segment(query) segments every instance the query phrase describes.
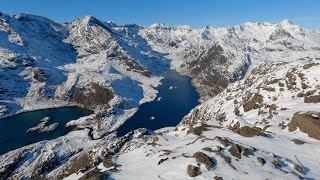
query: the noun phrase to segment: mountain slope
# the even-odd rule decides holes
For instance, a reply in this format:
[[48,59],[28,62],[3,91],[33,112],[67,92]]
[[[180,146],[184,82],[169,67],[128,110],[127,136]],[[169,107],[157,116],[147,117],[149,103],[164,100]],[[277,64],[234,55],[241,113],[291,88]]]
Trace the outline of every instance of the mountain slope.
[[[267,179],[306,179],[319,177],[319,167],[320,157],[314,153],[320,149],[320,142],[319,129],[320,125],[319,116],[320,108],[319,75],[320,59],[304,58],[289,62],[268,62],[254,67],[245,79],[229,85],[222,93],[197,107],[188,114],[176,128],[160,130],[155,135],[142,138],[126,144],[115,158],[116,163],[122,165],[111,176],[116,179],[125,179],[129,178],[138,179],[145,178],[158,179],[188,179],[190,175],[196,175],[196,179],[209,179],[222,177],[224,179],[256,179],[257,177]],[[188,169],[188,165],[194,166],[193,170]],[[134,145],[140,143],[138,147]]]
[[285,20],[277,24],[263,23],[245,23],[241,25],[233,27],[219,28],[206,27],[202,29],[193,29],[187,26],[177,26],[171,27],[164,24],[155,24],[149,27],[142,29],[141,34],[150,44],[155,49],[160,52],[167,53],[169,58],[174,60],[172,64],[179,71],[192,77],[194,84],[198,89],[202,96],[202,100],[207,100],[225,89],[228,83],[241,79],[245,74],[251,64],[255,64],[262,63],[266,61],[290,61],[307,56],[316,57],[319,52],[319,37],[314,31],[302,29],[288,20]]

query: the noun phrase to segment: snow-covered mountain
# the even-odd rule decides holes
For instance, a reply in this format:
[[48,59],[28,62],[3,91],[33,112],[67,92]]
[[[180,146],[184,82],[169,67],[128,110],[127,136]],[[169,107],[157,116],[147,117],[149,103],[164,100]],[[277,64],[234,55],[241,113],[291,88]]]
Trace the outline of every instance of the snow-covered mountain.
[[[103,111],[100,113],[108,113],[108,107],[112,107],[114,112],[131,115],[141,103],[152,100],[156,95],[153,87],[158,85],[160,79],[159,74],[169,68],[169,61],[163,55],[152,50],[145,41],[138,35],[138,31],[132,27],[129,37],[127,28],[115,30],[109,24],[101,22],[93,17],[80,18],[67,25],[60,25],[46,18],[31,15],[21,14],[12,17],[1,15],[0,33],[1,37],[1,75],[1,93],[0,116],[7,116],[18,112],[57,106],[62,106],[76,104],[89,108]],[[105,125],[112,126],[114,119],[107,119]],[[95,93],[102,93],[106,99],[101,99]],[[110,127],[104,129],[108,131]]]
[[192,77],[195,84],[202,96],[204,101],[225,89],[228,83],[243,78],[250,65],[255,64],[262,63],[266,61],[290,61],[307,56],[315,57],[319,52],[319,48],[320,40],[315,31],[302,29],[288,20],[285,20],[277,24],[263,23],[245,23],[239,26],[222,28],[213,28],[208,26],[202,29],[193,29],[187,26],[180,26],[170,27],[163,24],[156,24],[143,28],[141,33],[143,37],[147,39],[151,46],[159,52],[169,53],[169,59],[174,59],[173,66],[181,72]]
[[[60,24],[43,17],[24,14],[10,16],[0,13],[0,117],[37,109],[75,105],[81,106],[94,110],[95,114],[67,123],[76,126],[80,129],[53,140],[38,142],[0,156],[0,179],[62,179],[67,177],[88,179],[111,177],[115,179],[186,179],[193,175],[200,179],[254,179],[258,176],[265,179],[288,178],[319,178],[320,158],[314,154],[320,149],[319,138],[319,71],[320,35],[314,31],[303,29],[289,21],[285,20],[277,24],[263,23],[245,23],[236,27],[194,29],[188,26],[168,26],[164,24],[156,24],[146,27],[135,25],[119,26],[111,22],[103,22],[91,16],[76,19],[70,23]],[[134,114],[140,104],[155,99],[157,91],[153,88],[158,85],[163,72],[171,67],[182,73],[189,76],[201,95],[202,103],[188,114],[177,127],[159,130],[155,133],[143,129],[139,129],[119,138],[113,133],[126,119]]]

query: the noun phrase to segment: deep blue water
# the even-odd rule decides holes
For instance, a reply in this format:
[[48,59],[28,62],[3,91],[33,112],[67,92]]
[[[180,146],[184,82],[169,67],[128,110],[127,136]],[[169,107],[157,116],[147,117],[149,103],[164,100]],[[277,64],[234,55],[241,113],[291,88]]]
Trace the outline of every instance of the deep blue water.
[[[145,103],[140,106],[138,111],[121,126],[118,128],[117,133],[118,136],[122,136],[131,131],[140,128],[146,128],[152,130],[156,130],[165,127],[176,126],[182,119],[193,108],[198,105],[199,95],[195,88],[191,83],[191,78],[181,75],[177,72],[173,70],[169,70],[163,75],[164,79],[160,80],[162,84],[157,87],[158,92],[157,96],[162,98],[160,101],[154,100],[154,101]],[[151,117],[155,117],[152,121]]]
[[[71,131],[71,128],[66,128],[65,124],[70,121],[90,114],[93,112],[77,107],[64,107],[60,108],[54,108],[29,112],[25,112],[5,118],[0,119],[0,155],[7,152],[24,146],[30,144],[44,140],[54,139],[66,134]],[[50,117],[50,120],[47,125],[55,123],[60,123],[57,129],[51,132],[42,134],[35,132],[30,133],[26,133],[27,129],[36,126],[43,117]]]

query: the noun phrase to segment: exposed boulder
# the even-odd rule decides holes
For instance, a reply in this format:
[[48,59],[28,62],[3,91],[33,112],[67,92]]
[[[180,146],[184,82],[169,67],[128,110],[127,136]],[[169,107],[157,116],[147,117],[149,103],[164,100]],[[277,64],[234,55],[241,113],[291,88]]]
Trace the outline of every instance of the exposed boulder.
[[201,152],[197,152],[193,154],[193,158],[195,158],[199,164],[200,163],[201,163],[205,165],[208,170],[210,170],[214,165],[211,158],[205,154]]
[[297,164],[294,164],[294,169],[303,174],[306,174],[301,166]]
[[320,101],[320,95],[316,95],[312,96],[307,96],[304,98],[304,102],[307,103],[319,103]]
[[39,69],[35,69],[37,70],[34,70],[33,75],[34,73],[33,78],[39,82],[45,82],[46,80],[46,78],[43,71]]
[[231,129],[240,135],[245,137],[262,136],[266,136],[266,135],[261,128],[257,127],[252,127],[246,126],[240,127],[240,123],[238,122],[236,123],[232,126],[231,125]]
[[201,173],[198,167],[192,165],[188,165],[187,170],[188,175],[191,177],[195,177],[201,174]]
[[258,162],[261,163],[262,167],[266,162],[265,159],[261,157],[257,157]]
[[226,147],[229,145],[230,145],[231,142],[227,139],[229,138],[224,137],[226,138],[224,138],[217,136],[216,135],[215,139],[220,142],[220,143]]
[[252,98],[245,102],[243,106],[244,110],[244,112],[247,112],[253,109],[257,109],[260,108],[263,101],[263,96],[259,95],[261,94],[255,93]]
[[161,159],[159,160],[158,165],[162,164],[163,162],[169,159],[168,156],[167,158]]
[[298,139],[294,139],[292,140],[295,144],[300,145],[307,143],[306,142]]
[[189,131],[188,129],[187,134],[190,134],[191,133],[198,136],[202,134],[203,131],[207,131],[210,129],[206,129],[208,128],[203,124],[201,124],[201,125],[197,127],[193,127],[192,125],[189,125]]
[[234,144],[229,148],[228,152],[229,151],[231,155],[239,159],[241,159],[241,154],[242,150],[240,146],[238,144]]
[[315,63],[307,63],[309,64],[305,64],[303,67],[303,69],[308,69],[312,67],[313,66],[318,65]]
[[298,128],[303,132],[308,134],[310,138],[311,137],[320,140],[320,113],[318,112],[310,112],[302,113],[298,112],[294,114],[291,121],[288,125],[289,129],[290,132],[294,131]]
[[266,136],[266,134],[262,132],[262,129],[258,127],[254,127],[245,126],[241,127],[239,130],[235,131],[240,135],[246,137],[261,136]]

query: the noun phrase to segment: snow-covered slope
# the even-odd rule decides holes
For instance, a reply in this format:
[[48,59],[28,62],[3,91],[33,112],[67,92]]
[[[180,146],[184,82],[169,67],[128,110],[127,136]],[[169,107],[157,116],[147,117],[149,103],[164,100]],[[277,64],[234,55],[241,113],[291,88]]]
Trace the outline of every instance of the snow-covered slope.
[[[197,107],[188,114],[176,128],[163,130],[152,136],[145,136],[145,139],[134,140],[126,144],[115,158],[115,163],[122,165],[111,176],[115,179],[193,179],[189,176],[196,176],[195,179],[283,179],[316,179],[320,177],[319,171],[320,157],[317,153],[320,149],[320,120],[320,96],[319,77],[320,59],[303,58],[290,62],[267,62],[254,67],[245,79],[231,84],[220,94]],[[134,145],[140,143],[139,147]]]
[[315,31],[302,29],[288,20],[285,20],[277,24],[263,23],[245,23],[241,25],[233,27],[215,28],[208,26],[202,29],[193,29],[187,26],[177,26],[171,27],[164,24],[155,24],[141,30],[141,34],[150,44],[155,49],[160,52],[167,53],[169,58],[174,60],[172,64],[179,71],[192,77],[195,85],[201,94],[203,100],[207,100],[220,92],[226,87],[228,83],[242,78],[251,64],[255,64],[262,63],[266,61],[289,61],[308,56],[315,57],[319,54],[320,48],[320,40]]
[[[81,106],[95,110],[94,114],[68,123],[69,126],[76,126],[80,129],[53,140],[40,142],[12,151],[0,156],[0,179],[83,178],[111,177],[117,179],[187,179],[194,175],[196,179],[209,179],[222,177],[226,179],[256,179],[256,177],[276,179],[310,178],[319,178],[320,160],[315,151],[319,150],[319,67],[320,39],[319,34],[311,30],[303,29],[287,20],[277,24],[263,23],[245,23],[236,27],[192,29],[188,26],[168,26],[164,24],[156,24],[146,27],[135,25],[118,26],[111,22],[103,22],[91,16],[77,19],[70,23],[62,25],[43,17],[21,14],[11,17],[0,13],[0,118],[20,112],[50,107],[73,105]],[[170,65],[178,71],[191,77],[201,96],[203,103],[190,112],[176,128],[163,129],[156,133],[140,129],[119,138],[112,132],[137,110],[140,104],[154,99],[157,95],[154,87],[158,85],[162,74]]]
[[160,129],[154,133],[143,129],[136,130],[116,140],[123,142],[112,146],[117,148],[116,154],[109,152],[107,157],[102,147],[102,152],[95,150],[95,160],[100,159],[96,164],[88,163],[89,168],[83,172],[74,172],[66,179],[79,178],[144,179],[316,179],[320,176],[319,171],[320,157],[317,153],[320,149],[320,120],[320,107],[319,76],[320,58],[311,58],[307,57],[291,61],[265,62],[257,66],[253,65],[252,69],[243,80],[231,84],[223,92],[192,110],[176,127]]
[[[62,106],[76,104],[92,109],[105,111],[110,107],[117,108],[113,111],[131,114],[142,103],[154,99],[156,91],[152,87],[159,85],[160,74],[169,68],[169,61],[164,58],[162,54],[153,51],[148,45],[137,33],[139,27],[131,31],[129,36],[120,30],[118,32],[106,23],[101,22],[95,18],[90,16],[83,18],[79,18],[67,25],[63,26],[45,18],[31,15],[21,14],[12,17],[1,15],[1,29],[0,33],[1,37],[0,47],[1,53],[1,81],[1,93],[0,116],[7,116],[18,112],[57,106]],[[103,100],[96,98],[94,93],[99,90],[106,95]],[[109,128],[103,128],[106,130],[113,126],[107,121]]]

